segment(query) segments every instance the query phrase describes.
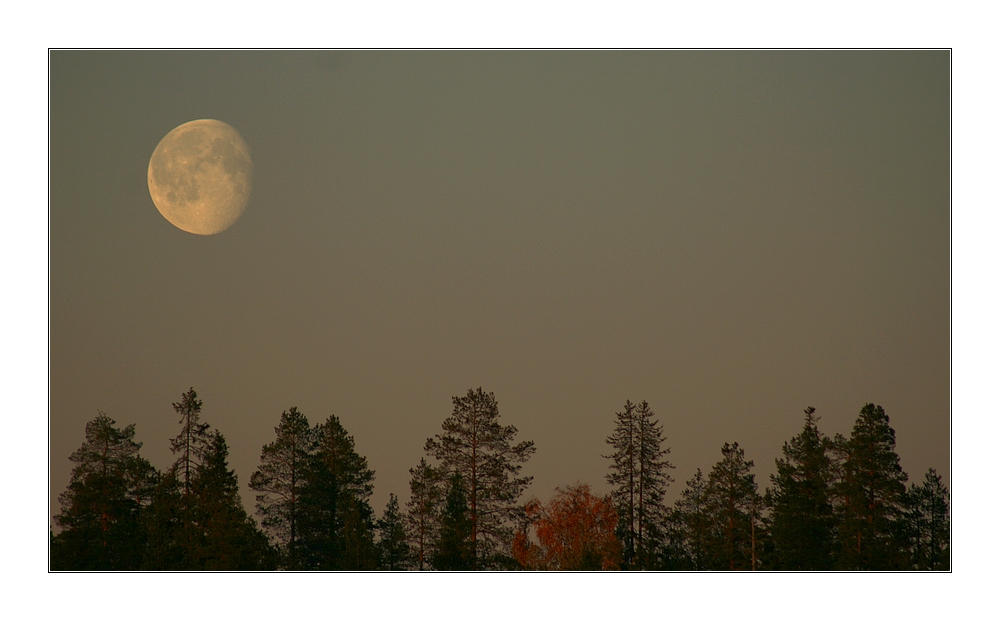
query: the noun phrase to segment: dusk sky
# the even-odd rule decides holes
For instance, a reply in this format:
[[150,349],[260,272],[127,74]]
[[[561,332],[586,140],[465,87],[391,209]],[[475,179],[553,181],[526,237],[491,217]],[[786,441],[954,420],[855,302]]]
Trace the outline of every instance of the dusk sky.
[[[649,402],[662,424],[675,468],[666,500],[672,504],[696,469],[711,470],[725,441],[744,446],[762,492],[783,444],[802,429],[804,407],[815,406],[824,433],[848,435],[863,404],[880,404],[889,415],[903,469],[917,482],[934,467],[950,487],[950,53],[946,51],[71,52],[50,53],[50,302],[49,516],[57,512],[86,423],[103,410],[122,426],[135,423],[143,455],[161,470],[173,463],[168,442],[180,429],[171,405],[191,386],[204,402],[202,418],[226,436],[248,514],[255,508],[247,483],[284,410],[296,405],[315,424],[336,413],[376,475],[372,506],[380,516],[390,492],[407,501],[409,470],[452,410],[451,398],[479,386],[497,396],[502,421],[538,447],[522,472],[535,478],[525,497],[551,498],[553,488],[580,481],[605,494],[607,438],[626,399]],[[246,210],[231,228],[211,237],[182,232],[158,213],[147,188],[147,165],[158,142],[177,125],[196,119],[220,119],[241,133],[253,160],[253,187]]]

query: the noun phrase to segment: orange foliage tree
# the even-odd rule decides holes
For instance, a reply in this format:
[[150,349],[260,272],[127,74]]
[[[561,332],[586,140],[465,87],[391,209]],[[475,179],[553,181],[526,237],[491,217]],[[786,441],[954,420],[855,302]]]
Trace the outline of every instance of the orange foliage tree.
[[[523,568],[537,570],[613,570],[619,568],[621,545],[615,534],[618,515],[609,499],[596,497],[585,483],[557,489],[555,498],[546,506],[534,498],[525,505],[527,523],[515,535],[512,548],[513,555]],[[529,531],[533,528],[538,543],[533,542]]]

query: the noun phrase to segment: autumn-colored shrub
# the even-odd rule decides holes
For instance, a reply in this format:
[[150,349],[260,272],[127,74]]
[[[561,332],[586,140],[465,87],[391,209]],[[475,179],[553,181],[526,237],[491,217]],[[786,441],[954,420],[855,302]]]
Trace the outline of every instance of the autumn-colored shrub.
[[[529,501],[525,507],[528,524],[515,535],[512,553],[523,568],[539,570],[613,570],[619,568],[621,545],[615,534],[617,514],[609,499],[595,496],[587,484],[577,484],[557,489],[555,497],[547,505],[543,505],[536,499]],[[535,544],[529,530],[534,530]]]

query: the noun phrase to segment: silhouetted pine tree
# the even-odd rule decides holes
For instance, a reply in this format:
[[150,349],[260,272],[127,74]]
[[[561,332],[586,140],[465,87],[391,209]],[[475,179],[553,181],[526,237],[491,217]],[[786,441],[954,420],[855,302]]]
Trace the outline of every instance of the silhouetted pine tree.
[[713,536],[713,524],[708,501],[708,483],[699,467],[693,478],[687,482],[685,487],[670,514],[671,549],[679,549],[680,553],[674,555],[675,569],[707,570],[711,568],[711,552],[709,546]]
[[408,541],[413,552],[416,569],[423,570],[427,568],[433,555],[433,547],[438,538],[442,500],[444,496],[442,481],[438,471],[426,463],[426,459],[421,458],[419,465],[409,470],[411,475],[410,486],[410,499],[407,503],[407,512],[404,519]]
[[302,511],[301,496],[307,481],[307,473],[315,443],[315,435],[305,415],[293,407],[281,414],[279,426],[275,428],[276,440],[262,448],[261,464],[251,477],[249,488],[257,492],[257,513],[261,518],[261,525],[275,543],[280,555],[280,565],[287,569],[302,569],[300,545],[299,523]]
[[663,533],[663,543],[658,551],[655,569],[663,571],[689,571],[694,569],[693,563],[687,553],[684,524],[675,506],[667,508],[665,518],[662,525]]
[[450,571],[473,570],[477,568],[472,536],[473,528],[465,491],[466,486],[459,473],[455,473],[450,477],[448,494],[442,517],[440,535],[433,557],[433,567],[438,570]]
[[146,516],[150,509],[155,491],[160,479],[161,475],[146,459],[138,457],[127,460],[124,466],[124,475],[132,502],[132,506],[139,509],[131,511],[131,524],[129,528],[135,530],[135,536],[130,538],[130,548],[128,552],[123,552],[124,557],[128,559],[127,564],[131,569],[141,569],[148,545],[148,532],[145,526]]
[[166,570],[221,570],[262,569],[273,566],[272,553],[265,537],[246,514],[240,498],[236,473],[228,468],[228,448],[221,432],[210,433],[208,424],[200,421],[202,403],[192,387],[173,407],[180,416],[181,432],[170,442],[172,451],[178,458],[160,479],[144,521],[148,538],[143,564],[145,569]]
[[476,570],[514,565],[510,552],[514,529],[514,520],[522,510],[518,503],[519,497],[532,478],[518,476],[522,466],[536,450],[531,441],[512,444],[518,430],[513,426],[500,426],[496,397],[480,389],[468,391],[465,397],[453,397],[453,414],[441,425],[445,432],[427,440],[424,450],[439,461],[441,473],[460,474],[465,485],[471,528],[469,535]]
[[380,569],[393,571],[410,569],[412,565],[412,555],[407,540],[403,517],[400,511],[398,500],[394,494],[390,494],[390,498],[381,518],[377,521],[377,528],[379,532],[379,540],[377,544],[377,549]]
[[906,474],[902,471],[895,449],[895,434],[881,405],[868,404],[863,407],[845,447],[846,456],[842,468],[842,477],[838,484],[842,513],[838,531],[837,568],[850,570],[895,570],[909,568],[909,558],[905,514]]
[[305,566],[309,568],[328,570],[367,570],[376,568],[377,561],[374,543],[374,521],[369,499],[373,490],[374,472],[368,468],[366,459],[356,452],[353,438],[348,434],[336,416],[331,416],[325,423],[316,427],[314,431],[316,442],[306,474],[306,483],[302,492],[301,535]]
[[202,536],[196,524],[195,507],[196,501],[192,488],[196,471],[202,462],[211,440],[208,424],[200,421],[202,402],[192,387],[182,395],[181,401],[172,404],[175,411],[180,417],[181,430],[177,437],[170,441],[171,452],[178,457],[172,467],[178,483],[180,496],[180,527],[176,534],[179,538],[178,544],[183,552],[183,569],[194,569],[198,567],[195,550],[200,544],[199,538]]
[[222,434],[217,430],[212,436],[194,475],[191,488],[194,500],[194,522],[198,530],[193,557],[194,561],[192,569],[213,570],[258,570],[273,569],[275,565],[275,556],[266,537],[247,514],[241,501],[237,476],[228,466],[228,447]]
[[750,570],[756,568],[757,554],[756,546],[759,524],[757,509],[762,504],[752,472],[753,462],[745,460],[743,451],[737,443],[726,443],[722,448],[723,459],[715,465],[709,475],[706,493],[706,503],[713,526],[713,531],[708,543],[710,554],[710,568],[718,570]]
[[51,560],[53,570],[134,570],[140,567],[145,538],[142,527],[142,513],[152,494],[155,471],[149,463],[138,454],[141,444],[134,441],[135,425],[118,429],[115,422],[102,411],[95,419],[87,423],[84,444],[69,457],[75,464],[67,490],[60,495],[61,513],[54,518],[61,530],[54,538]]
[[940,477],[933,468],[928,470],[921,485],[913,485],[909,491],[910,503],[909,519],[913,536],[913,565],[916,570],[942,570],[946,571],[950,569],[950,541],[949,494]]
[[160,477],[152,495],[152,500],[144,516],[143,524],[147,535],[147,544],[143,560],[143,569],[180,571],[192,568],[190,549],[185,544],[185,525],[187,517],[183,501],[182,486],[177,476],[176,464],[169,469]]
[[833,568],[833,548],[836,523],[833,506],[831,488],[835,481],[830,459],[827,452],[831,442],[818,430],[814,407],[805,409],[806,417],[802,433],[783,445],[783,458],[776,460],[777,474],[770,476],[773,486],[768,492],[768,503],[771,508],[770,531],[774,546],[770,568],[788,570],[828,570]]
[[662,428],[646,400],[637,406],[626,400],[624,410],[616,414],[617,420],[615,432],[605,441],[616,450],[605,458],[613,460],[606,480],[613,486],[611,496],[619,513],[618,537],[623,543],[623,569],[652,569],[656,566],[657,549],[663,542],[663,525],[666,520],[666,511],[662,503],[666,488],[673,480],[668,472],[674,466],[665,458],[671,449],[661,447],[664,439]]
[[171,440],[170,444],[172,453],[178,457],[175,463],[178,479],[181,485],[181,492],[186,506],[190,503],[192,477],[209,444],[211,437],[208,431],[210,425],[199,422],[202,404],[192,386],[189,391],[183,394],[181,401],[172,404],[175,411],[180,417],[181,430],[177,437]]

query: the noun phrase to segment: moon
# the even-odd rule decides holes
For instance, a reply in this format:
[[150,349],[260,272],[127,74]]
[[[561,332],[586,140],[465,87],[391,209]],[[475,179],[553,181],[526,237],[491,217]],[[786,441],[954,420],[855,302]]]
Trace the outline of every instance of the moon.
[[148,169],[148,187],[153,203],[162,216],[179,229],[198,235],[214,235],[231,227],[245,210],[251,189],[252,163],[249,148],[236,130],[225,122],[209,119],[189,121],[173,129],[158,143],[150,159]]

